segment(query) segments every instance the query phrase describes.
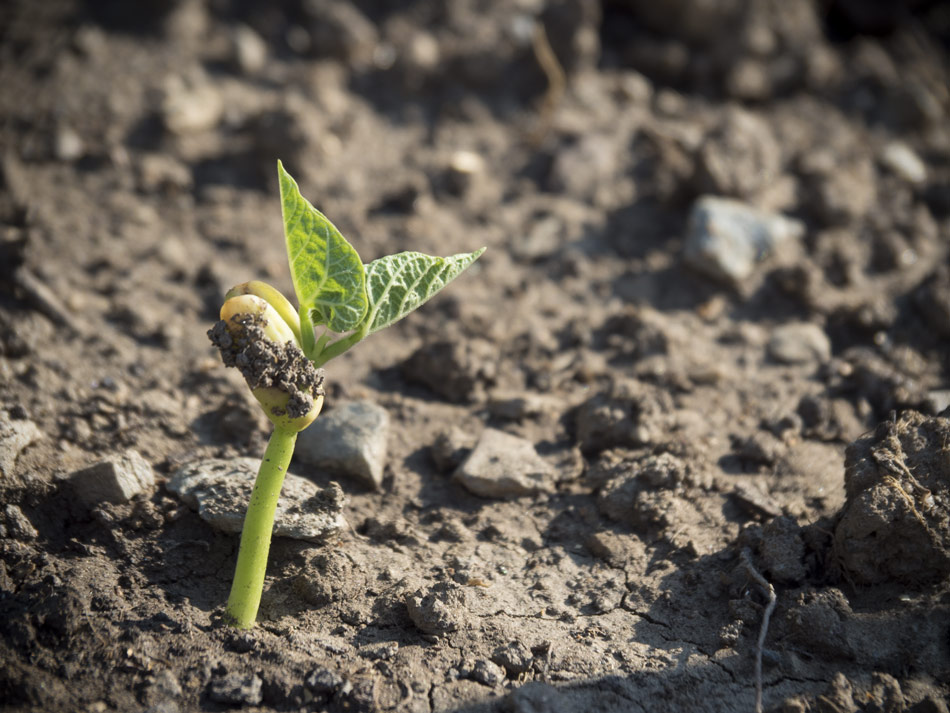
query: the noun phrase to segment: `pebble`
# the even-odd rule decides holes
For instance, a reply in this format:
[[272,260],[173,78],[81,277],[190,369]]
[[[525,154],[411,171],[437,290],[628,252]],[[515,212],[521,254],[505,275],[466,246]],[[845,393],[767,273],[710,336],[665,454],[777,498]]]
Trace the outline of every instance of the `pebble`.
[[387,458],[387,444],[390,420],[388,413],[384,408],[370,401],[358,401],[338,405],[332,410],[320,416],[314,424],[299,434],[296,449],[297,457],[303,462],[316,467],[325,468],[351,476],[371,488],[377,489],[381,486]]
[[344,679],[337,673],[327,668],[319,667],[310,672],[305,679],[305,685],[312,693],[322,696],[328,696],[334,693],[343,687],[345,683]]
[[89,507],[105,502],[118,504],[127,502],[140,493],[151,490],[155,483],[155,477],[151,466],[137,451],[129,450],[124,453],[113,456],[84,469],[72,473],[69,478],[79,500]]
[[927,178],[927,168],[923,161],[908,145],[902,142],[896,141],[888,144],[884,147],[880,157],[881,163],[899,177],[912,184],[923,184]]
[[85,151],[85,146],[79,135],[71,128],[67,126],[60,126],[56,131],[54,137],[54,154],[58,160],[67,162],[76,160],[82,157]]
[[16,461],[20,453],[28,446],[40,438],[42,434],[34,422],[27,419],[13,419],[8,411],[0,411],[0,478],[12,475]]
[[256,705],[262,702],[262,679],[254,674],[244,675],[235,673],[222,676],[214,679],[210,682],[208,692],[210,699],[217,703],[236,705]]
[[516,678],[525,673],[530,669],[534,657],[527,645],[518,639],[496,647],[492,655],[492,661],[506,670],[509,677]]
[[761,211],[739,201],[711,196],[704,196],[696,201],[691,212],[685,246],[684,259],[692,268],[738,287],[752,275],[757,265],[778,249],[781,244],[802,237],[805,228],[801,222],[776,214]]
[[530,441],[498,430],[489,428],[484,431],[470,454],[455,472],[454,476],[469,492],[482,497],[504,499],[510,499],[539,492],[552,492],[555,474],[553,468],[540,457]]
[[251,28],[245,25],[238,25],[231,33],[232,50],[234,63],[244,74],[253,74],[258,72],[265,66],[267,59],[267,45],[260,35]]
[[184,135],[210,130],[218,124],[224,114],[224,102],[218,89],[206,80],[187,87],[183,82],[169,82],[169,88],[162,107],[162,114],[165,127],[173,134]]
[[[181,467],[168,482],[166,487],[197,512],[202,519],[223,532],[236,533],[242,532],[245,514],[260,463],[254,458],[200,460]],[[276,510],[274,536],[321,543],[347,526],[342,512],[346,499],[336,482],[324,489],[304,478],[289,474],[285,478]]]
[[499,665],[487,659],[478,659],[474,664],[469,674],[469,678],[485,685],[493,688],[504,683],[506,677],[505,672]]
[[8,535],[16,540],[23,541],[35,540],[38,535],[37,531],[30,521],[18,506],[14,504],[9,504],[4,508],[5,524]]
[[826,363],[831,358],[831,343],[825,331],[817,325],[812,323],[793,323],[777,327],[773,332],[767,345],[768,355],[777,362],[788,364]]

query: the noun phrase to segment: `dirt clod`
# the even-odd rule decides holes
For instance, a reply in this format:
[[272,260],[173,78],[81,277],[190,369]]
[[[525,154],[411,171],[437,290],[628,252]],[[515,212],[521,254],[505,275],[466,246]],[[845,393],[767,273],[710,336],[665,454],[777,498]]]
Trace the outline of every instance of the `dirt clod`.
[[845,480],[847,499],[835,531],[835,551],[847,575],[857,582],[869,584],[895,579],[910,584],[939,580],[950,574],[950,461],[947,457],[947,444],[950,440],[950,419],[908,412],[895,421],[884,422],[871,434],[854,442],[846,452]]
[[324,372],[315,368],[295,343],[291,342],[279,344],[266,338],[258,317],[247,315],[235,315],[234,324],[230,327],[221,319],[208,331],[209,340],[219,349],[224,366],[239,368],[250,389],[267,388],[276,388],[288,395],[289,399],[285,407],[288,417],[295,418],[306,416],[314,407],[314,397],[323,394]]

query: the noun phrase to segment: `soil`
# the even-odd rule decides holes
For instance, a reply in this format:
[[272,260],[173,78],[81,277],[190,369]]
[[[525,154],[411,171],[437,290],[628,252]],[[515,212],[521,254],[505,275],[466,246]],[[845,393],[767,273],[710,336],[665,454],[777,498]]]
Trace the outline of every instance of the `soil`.
[[[13,0],[0,5],[0,499],[0,707],[12,711],[531,711],[735,711],[755,708],[757,642],[771,584],[778,596],[762,652],[764,708],[785,711],[945,711],[950,687],[950,275],[950,11],[939,1],[467,0],[452,2],[157,0]],[[231,285],[262,278],[290,294],[276,181],[278,157],[366,260],[407,249],[445,255],[489,247],[477,264],[420,311],[332,362],[326,370],[326,406],[367,398],[387,409],[391,420],[385,477],[379,491],[342,479],[349,527],[325,544],[275,538],[258,626],[242,633],[222,622],[239,536],[213,529],[165,486],[186,461],[261,455],[270,428],[238,372],[224,367],[206,336]],[[802,225],[786,245],[731,281],[684,257],[691,206],[703,195],[729,197]],[[531,443],[554,477],[531,494],[493,499],[473,495],[452,474],[488,427]],[[132,450],[143,456],[158,481],[130,500],[90,504],[69,488],[70,474]],[[296,462],[292,470],[324,486],[340,477]]]

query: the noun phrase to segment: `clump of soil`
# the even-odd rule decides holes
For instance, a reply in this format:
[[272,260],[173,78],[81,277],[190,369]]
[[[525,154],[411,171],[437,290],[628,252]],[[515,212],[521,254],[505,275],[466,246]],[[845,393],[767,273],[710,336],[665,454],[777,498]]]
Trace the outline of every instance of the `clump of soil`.
[[845,483],[847,499],[835,530],[835,552],[848,577],[859,584],[873,584],[894,580],[910,584],[940,581],[950,573],[950,418],[926,416],[917,412],[906,412],[898,419],[881,423],[872,433],[852,443],[846,451]]
[[209,339],[218,349],[225,366],[238,368],[252,391],[259,388],[275,388],[287,394],[286,413],[291,419],[304,416],[313,410],[315,397],[325,394],[323,387],[325,376],[323,369],[316,369],[294,342],[276,343],[265,336],[263,318],[257,315],[238,314],[233,316],[231,324],[219,319],[208,332]]

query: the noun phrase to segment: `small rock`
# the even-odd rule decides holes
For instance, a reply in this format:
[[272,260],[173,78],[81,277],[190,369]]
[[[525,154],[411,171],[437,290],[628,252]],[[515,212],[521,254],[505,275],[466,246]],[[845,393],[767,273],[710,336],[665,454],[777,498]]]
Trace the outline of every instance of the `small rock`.
[[391,660],[397,655],[399,647],[397,642],[393,641],[384,641],[367,644],[358,649],[358,655],[363,658],[374,661],[387,661]]
[[[179,469],[168,482],[166,487],[197,512],[202,519],[223,532],[238,533],[242,531],[245,513],[260,464],[259,460],[251,458],[203,460],[188,464]],[[336,482],[324,490],[305,478],[289,474],[285,478],[278,503],[275,519],[274,535],[313,542],[320,542],[342,530],[347,525],[342,513],[346,499]]]
[[787,364],[825,363],[831,358],[831,343],[825,331],[816,324],[808,323],[793,323],[780,326],[773,331],[767,346],[768,355],[776,361]]
[[155,707],[163,704],[174,703],[174,699],[181,697],[183,692],[179,681],[171,671],[166,669],[155,674],[153,678],[147,685],[145,689],[145,699]]
[[927,170],[926,166],[919,156],[906,144],[902,142],[896,141],[888,144],[884,147],[880,157],[881,163],[899,177],[912,184],[923,184],[927,178]]
[[505,677],[505,671],[497,664],[492,661],[485,659],[478,659],[474,664],[469,674],[469,678],[489,687],[493,688],[504,683]]
[[387,410],[369,400],[341,404],[322,416],[298,436],[296,453],[302,462],[321,468],[325,468],[351,476],[377,490],[382,483],[387,454],[387,444],[390,420]]
[[422,632],[438,636],[460,629],[467,623],[467,613],[470,607],[466,588],[453,582],[440,582],[428,590],[419,589],[409,595],[406,601],[409,617]]
[[25,541],[34,540],[38,535],[37,531],[30,521],[18,506],[14,504],[7,504],[4,510],[6,528],[9,536],[16,540]]
[[71,127],[65,126],[59,126],[55,132],[53,149],[56,159],[63,161],[74,161],[82,157],[85,151],[85,147],[84,143],[80,137]]
[[189,86],[181,81],[171,80],[162,108],[162,115],[165,126],[172,134],[185,135],[210,130],[218,124],[224,112],[224,103],[220,91],[208,79],[202,79]]
[[236,705],[256,705],[262,702],[262,679],[254,674],[246,675],[234,673],[212,679],[209,685],[208,693],[211,700],[217,703]]
[[533,655],[529,648],[519,639],[497,647],[492,654],[492,661],[505,669],[509,677],[516,678],[530,669],[533,659]]
[[345,682],[341,676],[327,668],[320,667],[315,669],[308,674],[305,680],[306,687],[313,693],[320,696],[330,696],[343,687]]
[[0,411],[0,477],[7,477],[12,476],[16,461],[20,453],[28,446],[40,438],[42,434],[34,422],[27,419],[13,419],[8,411]]
[[485,340],[467,340],[462,343],[446,340],[422,346],[403,363],[402,370],[407,378],[422,384],[450,401],[458,403],[478,400],[483,394],[486,384],[492,383],[496,375],[497,348]]
[[798,221],[776,214],[760,211],[746,204],[733,200],[706,196],[697,200],[691,211],[684,255],[686,262],[697,270],[738,287],[752,275],[757,265],[779,249],[782,244],[801,238],[805,227]]
[[79,500],[89,507],[105,502],[117,504],[127,502],[137,495],[153,488],[155,481],[154,473],[150,464],[134,450],[130,450],[99,462],[87,468],[74,472],[69,478]]
[[539,492],[552,492],[555,474],[553,468],[539,456],[531,442],[495,429],[486,429],[471,453],[455,472],[454,477],[469,491],[482,497],[508,499]]
[[231,32],[231,39],[234,64],[245,74],[253,74],[258,72],[265,66],[267,59],[267,46],[264,40],[251,28],[245,25],[239,25]]

